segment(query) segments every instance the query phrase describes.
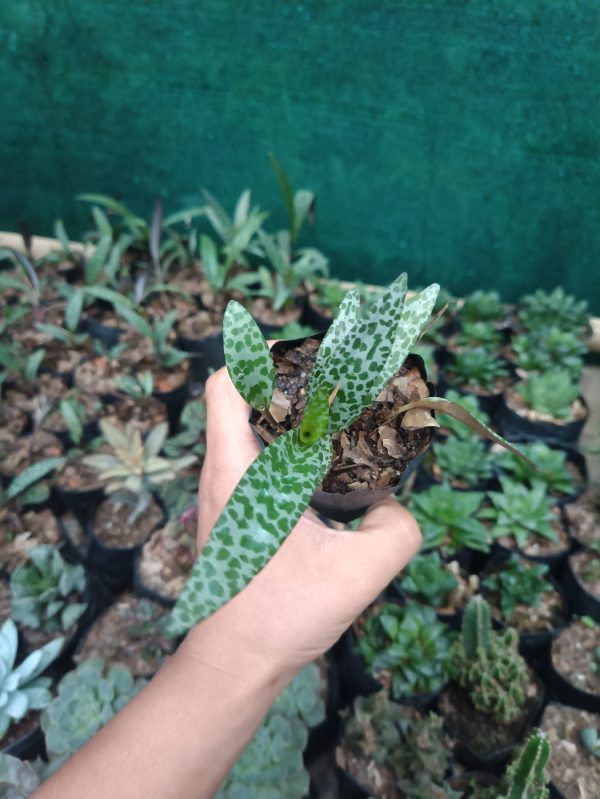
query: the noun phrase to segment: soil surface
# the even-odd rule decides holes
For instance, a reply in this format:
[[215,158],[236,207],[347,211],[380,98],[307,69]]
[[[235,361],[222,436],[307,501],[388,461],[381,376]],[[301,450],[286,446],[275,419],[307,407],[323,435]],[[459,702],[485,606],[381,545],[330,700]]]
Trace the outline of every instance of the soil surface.
[[570,565],[574,574],[585,589],[600,600],[600,555],[588,550],[585,550],[570,557]]
[[[82,458],[76,461],[69,463],[55,476],[55,483],[65,490],[78,491],[90,490],[99,488],[105,485],[105,481],[100,480],[97,470],[84,462]],[[107,452],[111,448],[107,446],[96,451],[101,453],[105,448]]]
[[592,799],[597,796],[600,783],[600,759],[594,756],[581,745],[579,732],[587,727],[594,727],[600,730],[600,716],[591,712],[549,703],[544,713],[540,727],[548,737],[551,749],[551,756],[548,761],[547,770],[553,783],[557,786],[567,799]]
[[14,395],[15,392],[8,390],[1,400],[3,400],[0,404],[0,429],[5,430],[14,435],[21,435],[26,428],[29,422],[29,416],[26,410],[25,410],[17,404],[12,404],[13,400],[9,399],[9,395]]
[[112,360],[105,356],[100,356],[93,358],[87,359],[79,363],[74,371],[74,382],[77,387],[83,390],[98,394],[117,394],[116,378],[120,375],[126,375],[131,373],[131,369],[122,359]]
[[57,545],[60,541],[60,533],[54,516],[49,509],[23,512],[18,512],[7,507],[0,510],[0,568],[10,574],[16,566],[26,560],[30,549],[40,544]]
[[164,513],[160,506],[154,502],[132,523],[129,518],[133,510],[132,506],[110,500],[106,500],[99,505],[92,521],[92,526],[96,535],[105,546],[112,547],[132,547],[142,543],[163,519]]
[[11,610],[12,598],[10,586],[8,579],[0,578],[0,625],[11,616]]
[[557,425],[563,426],[585,418],[588,412],[582,401],[578,399],[572,404],[570,409],[571,413],[568,419],[558,419],[550,414],[532,410],[526,404],[523,398],[518,394],[514,388],[507,388],[504,394],[504,398],[508,407],[516,413],[532,422],[548,422]]
[[564,506],[564,510],[565,516],[570,526],[571,533],[575,539],[584,545],[589,545],[596,541],[600,541],[600,498],[591,492],[586,492],[574,502]]
[[167,655],[171,654],[175,645],[173,641],[162,634],[162,625],[170,611],[147,599],[140,599],[130,594],[123,594],[96,622],[90,629],[74,659],[78,664],[90,657],[100,657],[112,664],[119,663],[126,665],[136,677],[151,677],[157,670]]
[[12,478],[23,471],[27,467],[37,461],[62,455],[64,448],[59,438],[43,430],[39,429],[28,435],[16,439],[14,447],[11,451],[6,453],[0,463],[0,474],[5,477]]
[[167,410],[165,405],[155,397],[148,397],[138,400],[120,394],[119,397],[104,404],[100,417],[106,419],[113,424],[120,426],[131,424],[143,434],[149,432],[157,425],[167,420]]
[[[82,404],[85,409],[85,418],[83,422],[84,425],[97,418],[101,405],[97,397],[86,392],[77,392],[73,394],[67,394],[60,398],[61,399],[72,396]],[[43,421],[43,428],[48,432],[54,433],[59,432],[67,432],[68,428],[59,408],[48,414]]]
[[580,690],[595,694],[600,694],[600,682],[599,667],[600,661],[596,656],[596,651],[600,645],[600,625],[588,626],[579,619],[570,624],[553,642],[551,653],[552,662],[556,670],[573,685]]
[[542,596],[538,607],[524,604],[517,604],[510,617],[506,618],[500,608],[500,595],[494,591],[485,594],[486,598],[490,604],[493,618],[502,624],[511,626],[521,633],[527,633],[553,630],[560,626],[565,618],[564,598],[550,587]]
[[[409,370],[403,367],[370,408],[363,412],[348,430],[333,434],[333,456],[331,466],[320,488],[327,492],[343,494],[362,489],[385,489],[398,483],[411,461],[428,447],[433,437],[433,426],[411,431],[402,427],[403,415],[390,420],[393,410],[411,400],[429,396],[429,391],[416,366]],[[318,339],[308,338],[294,348],[280,354],[274,353],[276,372],[275,390],[270,410],[281,429],[274,428],[267,419],[254,415],[255,429],[266,443],[270,443],[281,432],[298,426],[304,412],[306,387],[313,367],[319,345]],[[425,422],[432,419],[426,411]]]
[[527,689],[526,698],[518,718],[511,722],[503,725],[475,708],[468,694],[459,686],[451,682],[440,696],[440,712],[444,715],[449,733],[453,738],[467,746],[481,757],[487,757],[500,750],[514,745],[520,742],[530,729],[540,709],[543,696],[543,688],[531,671],[530,674],[531,681]]
[[436,608],[436,613],[444,615],[451,615],[464,608],[472,596],[473,596],[479,591],[480,583],[479,576],[475,574],[467,574],[462,571],[458,561],[451,561],[446,564],[446,570],[452,573],[458,582],[458,586],[450,593],[445,598],[445,600],[441,606]]
[[150,537],[143,546],[138,563],[139,575],[144,586],[169,599],[176,599],[181,592],[197,556],[196,540],[194,536],[175,520],[156,530]]

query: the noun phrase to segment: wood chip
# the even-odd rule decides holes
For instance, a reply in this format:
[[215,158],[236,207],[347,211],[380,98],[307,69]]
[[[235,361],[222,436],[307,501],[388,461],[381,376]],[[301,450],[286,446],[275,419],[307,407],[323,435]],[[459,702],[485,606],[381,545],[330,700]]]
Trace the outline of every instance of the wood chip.
[[291,402],[279,388],[275,388],[271,400],[270,411],[275,420],[281,423],[285,420],[291,409]]
[[379,429],[382,444],[385,450],[392,458],[396,459],[401,458],[403,452],[403,448],[398,439],[397,433],[396,429],[388,425],[382,425]]

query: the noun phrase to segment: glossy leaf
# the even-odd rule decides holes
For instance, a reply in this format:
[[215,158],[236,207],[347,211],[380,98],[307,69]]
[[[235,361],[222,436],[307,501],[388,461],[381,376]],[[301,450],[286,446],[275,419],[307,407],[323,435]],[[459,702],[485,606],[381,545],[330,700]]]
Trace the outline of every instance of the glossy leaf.
[[251,407],[261,410],[268,409],[274,389],[275,369],[273,359],[265,340],[256,323],[247,310],[239,302],[231,301],[227,306],[224,317],[223,330],[224,351],[228,370],[232,381],[237,390]]
[[50,457],[37,462],[29,466],[13,479],[8,488],[7,493],[8,498],[14,498],[35,483],[49,474],[57,468],[65,463],[65,457]]
[[205,618],[239,592],[268,562],[300,518],[329,467],[331,456],[331,443],[328,437],[320,439],[311,447],[301,449],[297,442],[297,430],[292,430],[280,436],[258,456],[242,477],[211,533],[208,541],[194,567],[186,585],[169,618],[168,629],[171,635],[183,634],[194,624]]

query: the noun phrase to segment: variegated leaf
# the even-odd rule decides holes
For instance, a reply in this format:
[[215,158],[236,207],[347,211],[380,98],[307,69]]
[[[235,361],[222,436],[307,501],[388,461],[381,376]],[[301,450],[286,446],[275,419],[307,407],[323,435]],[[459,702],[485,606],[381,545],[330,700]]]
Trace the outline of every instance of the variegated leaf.
[[272,355],[258,326],[247,310],[238,302],[230,301],[224,314],[223,333],[224,349],[228,372],[235,387],[250,406],[260,411],[269,407],[274,388],[275,368]]
[[343,338],[328,361],[326,373],[332,386],[339,385],[339,391],[330,411],[329,432],[346,429],[379,394],[380,375],[388,360],[402,314],[407,285],[407,274],[402,274],[370,304],[366,312],[351,328],[348,335]]
[[209,539],[195,565],[186,585],[169,618],[168,628],[171,635],[184,634],[190,627],[208,616],[240,591],[268,562],[297,522],[308,505],[313,494],[329,467],[331,456],[331,443],[328,437],[321,438],[312,447],[302,448],[298,445],[297,430],[292,430],[280,436],[258,456],[242,477],[212,531]]

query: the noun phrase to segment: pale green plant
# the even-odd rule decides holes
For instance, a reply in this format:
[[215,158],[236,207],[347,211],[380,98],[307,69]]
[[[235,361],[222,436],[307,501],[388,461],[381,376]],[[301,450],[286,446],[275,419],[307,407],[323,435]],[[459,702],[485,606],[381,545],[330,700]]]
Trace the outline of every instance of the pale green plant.
[[573,419],[572,405],[578,398],[580,394],[579,385],[573,381],[569,372],[560,368],[555,368],[542,373],[531,373],[525,382],[517,384],[515,389],[527,406],[532,410],[552,417],[562,421],[569,421]]

